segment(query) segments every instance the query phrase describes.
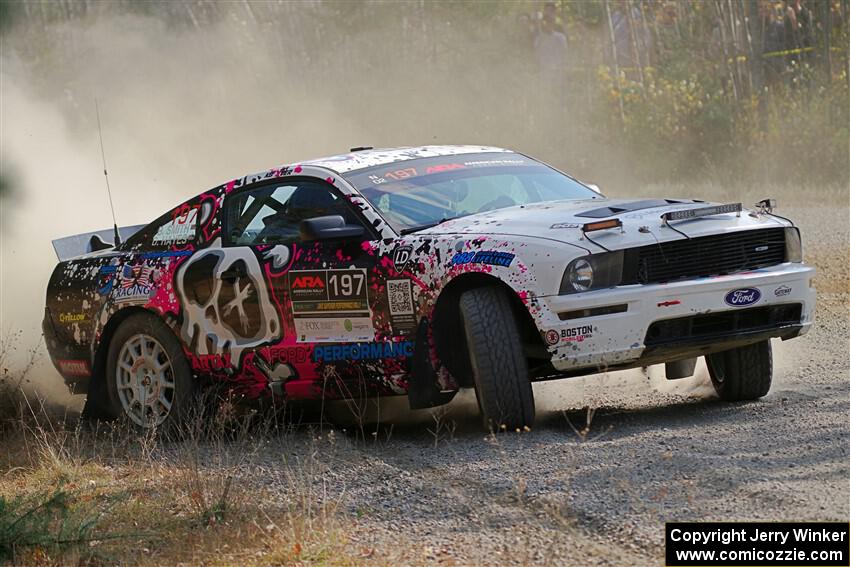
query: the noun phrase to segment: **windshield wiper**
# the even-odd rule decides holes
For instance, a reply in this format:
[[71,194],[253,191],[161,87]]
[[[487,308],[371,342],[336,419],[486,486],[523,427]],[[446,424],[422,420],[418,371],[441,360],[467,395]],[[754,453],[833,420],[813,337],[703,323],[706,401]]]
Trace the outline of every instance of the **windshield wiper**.
[[438,221],[425,224],[400,230],[400,235],[405,235],[437,226],[443,223],[454,219],[459,217],[457,216],[453,217],[445,217]]

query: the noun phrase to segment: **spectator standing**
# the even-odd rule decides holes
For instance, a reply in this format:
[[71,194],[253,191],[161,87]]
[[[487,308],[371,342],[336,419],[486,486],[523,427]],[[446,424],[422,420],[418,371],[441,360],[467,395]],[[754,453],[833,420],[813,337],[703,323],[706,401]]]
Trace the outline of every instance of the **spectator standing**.
[[547,2],[543,5],[542,20],[550,20],[555,31],[561,33],[566,37],[566,30],[559,17],[557,12],[557,8],[555,2]]
[[534,42],[538,31],[535,23],[530,15],[526,13],[522,13],[517,17],[516,40],[516,44],[521,51],[523,56],[530,56],[534,49]]
[[785,33],[782,12],[768,2],[762,6],[762,10],[761,14],[764,25],[763,40],[763,52],[768,55],[765,58],[765,65],[767,84],[775,83],[781,76],[784,69],[784,58],[779,53],[785,49]]
[[566,35],[556,29],[556,20],[549,14],[543,14],[540,23],[540,27],[534,42],[534,52],[538,71],[536,112],[541,119],[546,121],[546,127],[540,131],[549,132],[549,136],[544,142],[556,147],[562,147],[565,143],[567,111],[566,98],[566,81],[567,41]]
[[[785,43],[785,49],[790,50],[805,49],[812,46],[812,15],[810,11],[802,2],[802,0],[786,0],[786,4],[784,17]],[[810,52],[805,51],[801,53],[791,53],[788,58],[789,62],[797,62],[810,58]]]
[[644,66],[648,64],[648,55],[651,49],[652,39],[647,29],[643,26],[642,15],[639,8],[631,5],[627,2],[616,2],[611,13],[611,25],[613,30],[616,58],[621,69],[631,72],[639,65]]
[[554,18],[544,14],[541,23],[539,32],[535,38],[534,45],[535,58],[543,83],[554,88],[563,89],[563,79],[565,71],[567,52],[567,40],[565,34],[557,30]]

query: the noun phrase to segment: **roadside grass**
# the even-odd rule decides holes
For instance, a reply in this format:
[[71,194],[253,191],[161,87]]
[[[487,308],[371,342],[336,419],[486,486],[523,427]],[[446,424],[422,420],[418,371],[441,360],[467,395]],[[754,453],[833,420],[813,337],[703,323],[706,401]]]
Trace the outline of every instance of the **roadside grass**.
[[340,511],[341,497],[329,496],[324,476],[326,451],[320,447],[297,448],[304,458],[288,458],[282,454],[269,458],[284,493],[269,494],[267,488],[249,480],[247,460],[259,451],[279,450],[291,443],[320,443],[313,435],[293,440],[290,428],[273,419],[261,420],[252,415],[227,421],[215,420],[212,426],[199,415],[174,436],[158,433],[143,435],[123,424],[91,424],[59,416],[39,399],[21,389],[24,378],[5,376],[0,389],[0,534],[0,564],[27,565],[98,565],[119,563],[126,565],[196,564],[213,565],[358,565],[346,535]]
[[[297,427],[277,419],[248,414],[213,420],[198,413],[176,434],[155,433],[143,434],[122,423],[91,423],[65,416],[23,389],[4,390],[4,412],[0,433],[0,565],[325,565],[329,566],[423,564],[442,557],[441,551],[406,537],[398,547],[363,543],[357,518],[345,511],[345,488],[328,471],[365,452],[384,450],[392,432],[369,435],[360,424],[350,436],[303,425]],[[441,410],[433,415],[434,425],[428,429],[435,449],[453,441],[455,425]],[[524,478],[520,473],[512,500],[526,508]],[[539,563],[538,551],[514,548],[511,555]],[[501,434],[493,430],[486,439],[501,451]],[[556,510],[560,526],[572,526],[563,510]],[[268,465],[268,485],[254,468]]]

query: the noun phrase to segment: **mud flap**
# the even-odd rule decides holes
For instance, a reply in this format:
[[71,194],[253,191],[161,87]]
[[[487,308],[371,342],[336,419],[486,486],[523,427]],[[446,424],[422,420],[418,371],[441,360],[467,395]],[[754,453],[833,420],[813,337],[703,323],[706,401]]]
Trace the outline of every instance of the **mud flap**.
[[693,358],[685,359],[672,362],[668,362],[665,364],[666,376],[667,380],[673,380],[685,378],[693,376],[697,359],[696,357]]
[[428,334],[429,320],[423,317],[417,331],[408,390],[408,398],[410,409],[425,409],[446,404],[456,395],[456,391],[443,392],[439,389],[438,378],[430,360]]

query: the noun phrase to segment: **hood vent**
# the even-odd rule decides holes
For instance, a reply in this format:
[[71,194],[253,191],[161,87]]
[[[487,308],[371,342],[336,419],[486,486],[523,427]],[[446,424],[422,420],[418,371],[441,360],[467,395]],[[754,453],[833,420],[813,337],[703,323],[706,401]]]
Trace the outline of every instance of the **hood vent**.
[[576,214],[577,217],[596,218],[604,218],[621,214],[650,208],[663,207],[673,205],[696,203],[700,203],[704,201],[693,200],[653,199],[639,201],[625,202],[621,204],[606,206]]

